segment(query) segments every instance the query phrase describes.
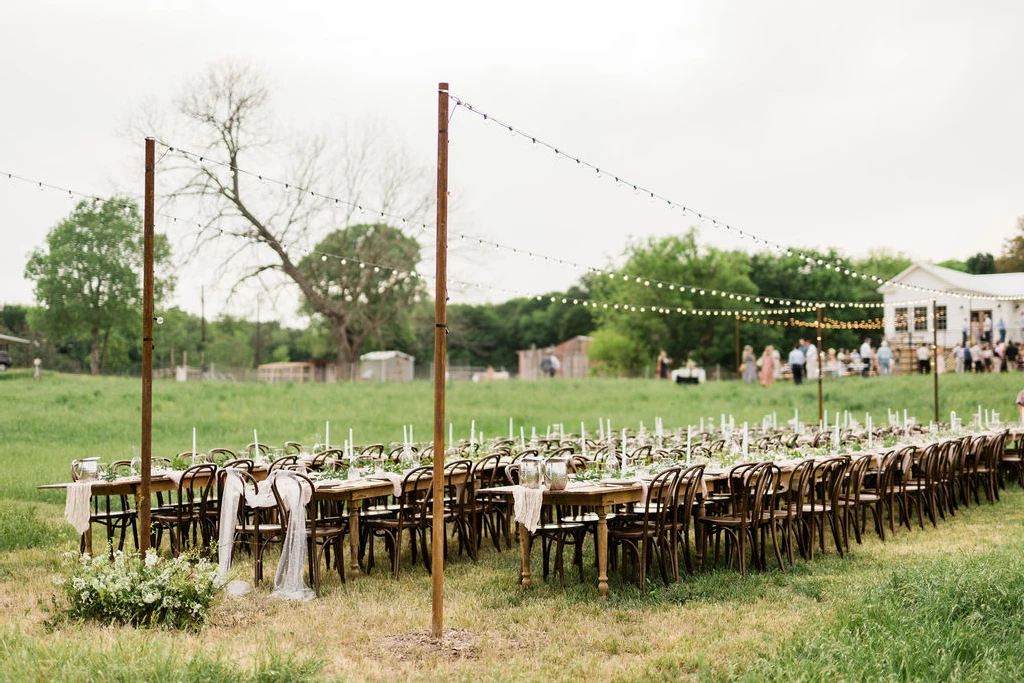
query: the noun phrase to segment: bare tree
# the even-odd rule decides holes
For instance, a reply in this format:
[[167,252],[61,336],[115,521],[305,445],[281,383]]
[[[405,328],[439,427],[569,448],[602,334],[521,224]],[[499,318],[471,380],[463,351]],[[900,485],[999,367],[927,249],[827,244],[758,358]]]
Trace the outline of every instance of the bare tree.
[[[369,233],[404,236],[415,245],[420,218],[430,209],[430,194],[424,171],[411,162],[403,147],[390,139],[380,125],[343,129],[336,135],[300,135],[278,140],[269,110],[270,90],[263,75],[246,65],[220,64],[209,69],[186,88],[178,103],[179,120],[185,124],[179,140],[164,140],[169,147],[159,171],[176,180],[168,199],[175,205],[195,200],[202,219],[189,248],[192,256],[215,254],[221,271],[232,273],[234,288],[254,278],[270,291],[286,282],[298,287],[309,309],[329,321],[335,343],[339,377],[349,377],[367,332],[395,322],[408,298],[420,295],[404,278],[355,278],[346,284],[344,293],[323,274],[336,270],[309,267],[308,255],[322,244],[340,244],[353,251],[330,256],[391,267],[402,273],[412,272],[419,260],[419,250],[400,249],[400,263],[373,262],[381,248],[364,239],[325,239],[359,222],[392,227],[394,231],[378,230]],[[358,287],[374,287],[373,292],[358,291]],[[268,176],[277,168],[280,179]],[[392,217],[407,217],[409,223]],[[340,146],[328,141],[336,137]]]

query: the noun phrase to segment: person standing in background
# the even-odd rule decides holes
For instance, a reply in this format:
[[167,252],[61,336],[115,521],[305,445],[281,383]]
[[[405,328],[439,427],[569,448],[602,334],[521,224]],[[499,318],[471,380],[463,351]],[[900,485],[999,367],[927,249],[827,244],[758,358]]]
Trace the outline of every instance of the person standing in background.
[[999,340],[1000,343],[1005,343],[1007,331],[1006,326],[1004,319],[1001,316],[997,324],[997,328]]
[[668,379],[669,375],[669,362],[666,351],[662,349],[657,357],[658,375],[659,379]]
[[862,372],[862,376],[867,377],[870,371],[872,361],[873,351],[870,338],[865,338],[860,348],[860,354],[863,366]]
[[805,363],[805,378],[810,379],[817,379],[819,372],[819,352],[816,346],[811,341],[806,341],[802,349],[804,353]]
[[1017,362],[1019,354],[1019,350],[1017,344],[1011,340],[1006,346],[1005,353],[1007,370],[1011,372],[1017,370]]
[[788,356],[788,362],[790,366],[794,383],[796,385],[801,385],[803,378],[805,357],[803,352],[800,348],[799,343],[794,343],[793,347]]
[[982,341],[990,344],[992,341],[992,321],[989,315],[986,313],[983,314],[982,329]]
[[919,374],[929,374],[931,369],[930,354],[927,344],[921,344],[917,350],[918,368]]
[[891,365],[893,356],[892,351],[886,340],[882,340],[881,344],[876,355],[879,363],[879,374],[882,376],[890,376],[892,373]]
[[774,383],[776,367],[775,350],[772,344],[768,344],[765,348],[761,357],[760,382],[763,386],[770,386]]
[[[961,326],[962,339],[962,343],[965,347],[968,343],[969,329],[969,325],[968,320],[965,316],[962,321]],[[1024,330],[1024,317],[1022,317],[1022,330]]]
[[753,384],[757,379],[757,375],[756,358],[751,345],[747,345],[743,347],[742,358],[742,378],[745,384]]
[[953,349],[953,353],[955,365],[955,373],[964,373],[964,348],[962,343],[958,343]]

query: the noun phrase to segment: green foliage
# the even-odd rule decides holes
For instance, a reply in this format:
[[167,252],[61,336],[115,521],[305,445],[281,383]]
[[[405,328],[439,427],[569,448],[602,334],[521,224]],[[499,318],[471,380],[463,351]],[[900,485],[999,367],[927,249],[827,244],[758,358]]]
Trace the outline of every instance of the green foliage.
[[[740,252],[699,247],[692,229],[683,237],[650,238],[629,246],[627,260],[621,270],[632,277],[595,278],[591,286],[595,301],[612,302],[613,306],[597,309],[596,320],[601,330],[613,330],[631,342],[633,349],[629,358],[622,359],[618,366],[631,368],[636,373],[643,363],[652,363],[662,348],[679,361],[690,357],[702,364],[724,363],[734,366],[734,316],[699,316],[686,314],[689,309],[739,309],[748,303],[741,300],[719,296],[719,290],[753,296],[757,294],[757,287],[751,278],[752,268],[747,256]],[[677,288],[649,286],[655,280],[683,285]]]
[[967,272],[974,274],[991,274],[996,272],[995,260],[993,254],[979,252],[967,258],[965,264],[967,267]]
[[639,373],[646,359],[630,338],[616,329],[600,329],[593,334],[593,340],[589,352],[589,360],[594,363],[593,373],[598,376],[612,377],[627,376],[634,376]]
[[[68,217],[60,222],[48,233],[45,246],[37,248],[30,256],[25,269],[25,277],[35,282],[35,295],[39,308],[32,310],[31,325],[53,338],[85,337],[89,339],[91,374],[101,373],[105,363],[112,333],[129,328],[138,329],[142,295],[140,279],[143,245],[141,218],[136,205],[128,199],[115,197],[109,201],[93,200],[80,202]],[[155,242],[155,271],[167,271],[171,248],[165,236],[158,236]],[[155,296],[158,301],[173,285],[173,278],[165,273],[156,279]]]
[[1017,224],[1015,233],[1010,237],[1005,240],[1002,251],[999,257],[996,261],[996,272],[1004,273],[1011,272],[1024,272],[1024,216],[1017,218]]
[[1020,634],[1024,628],[1024,576],[1018,563],[1024,547],[1020,542],[994,553],[946,556],[929,562],[910,562],[890,571],[888,578],[845,606],[834,618],[792,641],[777,654],[754,665],[745,675],[744,680],[773,681],[843,679],[855,671],[858,680],[956,680],[965,681],[1020,680],[1024,675],[1024,666],[1019,658]]
[[939,266],[965,273],[970,273],[969,269],[966,263],[961,260],[951,259],[949,260],[943,261],[937,264]]
[[113,554],[103,553],[92,558],[74,553],[69,554],[67,572],[61,583],[60,600],[54,598],[61,619],[90,620],[106,624],[114,623],[132,626],[165,626],[177,629],[198,629],[204,624],[208,610],[220,586],[217,578],[218,568],[205,560],[187,553],[167,560],[151,549],[144,560],[135,555],[118,551]]
[[305,292],[307,309],[322,316],[330,326],[339,364],[354,362],[368,340],[376,340],[378,345],[390,337],[410,334],[408,310],[424,295],[423,283],[414,272],[421,256],[418,242],[398,229],[384,224],[358,224],[329,233],[314,249],[320,254],[334,254],[338,258],[328,258],[315,254],[305,255],[296,268],[308,286]]
[[68,536],[67,530],[53,525],[40,516],[39,505],[6,499],[0,499],[0,551],[9,551],[21,548],[32,548],[53,545]]

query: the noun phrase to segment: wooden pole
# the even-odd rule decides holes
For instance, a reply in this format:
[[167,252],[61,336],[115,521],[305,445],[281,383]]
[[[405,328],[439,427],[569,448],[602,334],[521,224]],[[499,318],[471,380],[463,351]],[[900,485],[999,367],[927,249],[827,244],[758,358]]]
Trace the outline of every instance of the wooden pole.
[[822,325],[822,307],[817,307],[817,328],[816,345],[818,376],[818,398],[819,424],[822,424],[824,419],[823,412],[823,369],[821,363]]
[[937,424],[939,421],[939,389],[938,368],[937,321],[937,310],[936,299],[933,298],[932,305],[933,348],[934,360],[932,370],[934,381],[934,419]]
[[739,326],[739,314],[735,314],[735,342],[736,364],[737,377],[738,379],[742,377],[742,369],[741,365],[742,363],[740,349]]
[[155,205],[155,138],[145,138],[144,238],[143,268],[142,355],[141,453],[141,481],[136,500],[139,522],[139,546],[140,554],[143,560],[149,547],[151,527],[150,512],[152,417],[152,381],[154,304],[154,227]]
[[448,148],[448,84],[441,82],[438,87],[438,114],[436,229],[436,258],[434,365],[434,418],[432,552],[432,610],[431,635],[436,640],[441,638],[443,631],[443,594],[444,538],[445,534],[443,488],[445,445],[444,439],[446,362],[447,242]]

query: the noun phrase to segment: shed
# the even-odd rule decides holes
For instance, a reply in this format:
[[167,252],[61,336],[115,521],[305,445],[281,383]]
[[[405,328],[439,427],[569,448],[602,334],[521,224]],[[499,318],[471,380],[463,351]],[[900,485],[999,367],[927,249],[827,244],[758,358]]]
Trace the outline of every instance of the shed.
[[519,363],[519,379],[540,379],[543,375],[541,364],[545,356],[553,356],[558,359],[558,368],[553,376],[567,378],[584,378],[588,376],[589,368],[588,350],[594,338],[588,336],[578,335],[556,346],[543,349],[534,348],[518,351]]
[[391,350],[389,351],[375,351],[360,356],[360,377],[362,381],[379,382],[402,382],[413,381],[415,357],[399,351]]

